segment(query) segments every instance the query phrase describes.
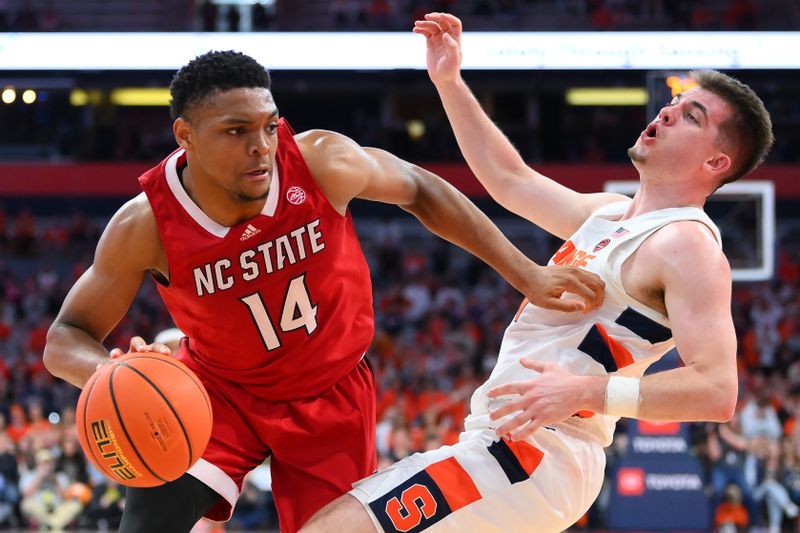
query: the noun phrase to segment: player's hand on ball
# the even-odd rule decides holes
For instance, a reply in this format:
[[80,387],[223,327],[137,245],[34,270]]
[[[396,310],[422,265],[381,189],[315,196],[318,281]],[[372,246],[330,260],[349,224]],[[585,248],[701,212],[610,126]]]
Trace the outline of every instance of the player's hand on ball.
[[[143,338],[138,336],[135,336],[131,338],[129,349],[127,353],[146,352],[151,352],[162,353],[166,355],[171,355],[171,351],[169,347],[162,343],[153,343],[149,344],[145,342]],[[121,356],[124,352],[119,348],[115,348],[110,353],[111,357],[113,358]]]
[[[605,284],[600,277],[593,273],[576,267],[570,266],[553,265],[539,268],[534,274],[531,283],[530,289],[525,291],[527,298],[534,304],[543,308],[567,312],[581,311],[587,313],[603,304]],[[578,299],[561,297],[565,292],[578,296]]]
[[[162,353],[166,355],[171,355],[171,351],[169,347],[162,343],[153,343],[149,344],[145,342],[143,338],[138,336],[131,337],[128,353],[136,353],[151,352]],[[120,348],[115,348],[110,351],[110,358],[113,359],[121,356],[125,354]],[[100,368],[104,362],[96,366]]]
[[586,407],[582,403],[581,391],[585,389],[583,381],[587,377],[574,374],[553,363],[523,359],[519,362],[525,367],[536,371],[541,374],[528,380],[509,383],[491,389],[487,394],[490,399],[502,396],[513,397],[489,414],[492,420],[497,420],[514,413],[518,413],[495,429],[498,435],[511,434],[513,440],[518,441],[527,438],[542,426],[563,421]]

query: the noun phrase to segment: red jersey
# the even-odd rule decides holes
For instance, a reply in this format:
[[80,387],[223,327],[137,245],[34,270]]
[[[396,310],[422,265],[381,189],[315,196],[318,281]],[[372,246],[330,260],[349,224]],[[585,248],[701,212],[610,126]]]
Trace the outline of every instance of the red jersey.
[[231,381],[268,400],[287,400],[315,396],[332,386],[358,364],[374,336],[374,323],[370,274],[349,211],[343,216],[333,208],[313,178],[293,137],[292,128],[281,118],[278,129],[279,140],[271,185],[262,213],[230,228],[212,221],[190,198],[180,182],[179,170],[186,162],[185,152],[179,149],[139,178],[154,213],[169,265],[169,284],[158,284],[158,289],[177,327],[188,337],[188,349],[182,349],[178,357],[207,376]]

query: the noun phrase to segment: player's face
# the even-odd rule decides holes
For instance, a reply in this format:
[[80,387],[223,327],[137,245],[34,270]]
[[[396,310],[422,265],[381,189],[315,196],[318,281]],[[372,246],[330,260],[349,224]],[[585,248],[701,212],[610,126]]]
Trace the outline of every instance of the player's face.
[[213,94],[190,110],[187,123],[191,142],[184,146],[191,156],[191,161],[197,168],[191,168],[193,179],[209,180],[239,201],[248,202],[264,199],[268,193],[274,168],[277,143],[278,111],[270,91],[263,88],[237,88]]
[[677,177],[694,175],[701,170],[712,173],[725,173],[730,167],[730,157],[719,136],[719,126],[731,115],[731,109],[721,97],[699,87],[695,87],[678,95],[660,111],[658,115],[641,134],[633,147],[629,149],[628,154],[636,166],[643,169],[648,167],[665,170]]

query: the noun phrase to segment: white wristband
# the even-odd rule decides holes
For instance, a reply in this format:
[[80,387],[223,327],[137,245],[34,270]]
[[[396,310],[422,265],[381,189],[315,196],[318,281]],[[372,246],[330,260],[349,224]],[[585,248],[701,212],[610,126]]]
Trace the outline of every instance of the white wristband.
[[639,394],[640,382],[640,378],[614,376],[610,376],[605,392],[605,414],[619,417],[636,418],[638,412],[640,399]]

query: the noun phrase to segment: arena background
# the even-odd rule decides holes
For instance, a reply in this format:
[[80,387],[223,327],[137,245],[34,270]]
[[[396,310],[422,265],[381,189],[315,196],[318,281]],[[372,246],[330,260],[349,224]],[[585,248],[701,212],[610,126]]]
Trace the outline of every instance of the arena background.
[[[608,455],[607,482],[600,499],[574,530],[705,531],[796,531],[800,489],[800,431],[794,423],[800,407],[800,98],[800,3],[793,0],[276,0],[263,3],[178,0],[0,0],[0,390],[0,529],[35,530],[38,525],[20,512],[20,484],[42,462],[52,460],[68,491],[31,496],[80,504],[67,530],[115,530],[125,493],[84,463],[74,435],[73,407],[79,391],[47,374],[41,360],[47,329],[70,286],[91,263],[94,246],[111,213],[138,191],[136,177],[174,148],[164,91],[175,69],[206,49],[239,49],[255,56],[272,71],[276,104],[297,130],[328,128],[347,134],[361,144],[381,147],[438,173],[467,193],[531,258],[544,263],[560,243],[493,204],[465,166],[424,67],[424,40],[409,33],[414,19],[431,10],[451,11],[465,22],[465,77],[487,110],[532,166],[580,191],[598,191],[612,181],[637,179],[624,152],[691,67],[710,67],[728,71],[756,89],[773,115],[777,143],[767,163],[751,179],[775,191],[774,206],[759,192],[731,194],[710,208],[722,224],[726,250],[737,270],[760,271],[735,283],[733,309],[738,336],[741,385],[737,415],[730,424],[621,424]],[[352,208],[373,275],[377,332],[369,354],[379,379],[378,440],[381,465],[457,438],[471,391],[491,370],[503,332],[521,297],[484,264],[428,234],[413,218],[394,207],[356,201]],[[148,280],[127,317],[107,340],[107,347],[125,347],[134,333],[150,338],[173,325]],[[269,490],[268,464],[249,478],[229,530],[270,531],[277,527]],[[663,364],[679,364],[674,353]]]

